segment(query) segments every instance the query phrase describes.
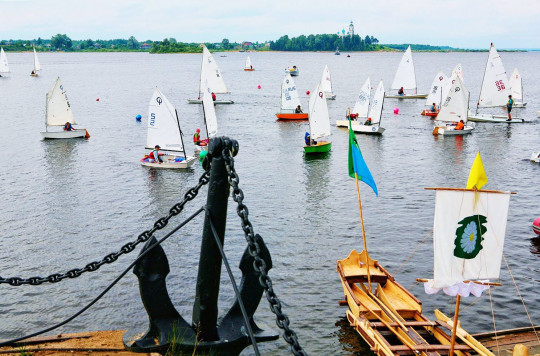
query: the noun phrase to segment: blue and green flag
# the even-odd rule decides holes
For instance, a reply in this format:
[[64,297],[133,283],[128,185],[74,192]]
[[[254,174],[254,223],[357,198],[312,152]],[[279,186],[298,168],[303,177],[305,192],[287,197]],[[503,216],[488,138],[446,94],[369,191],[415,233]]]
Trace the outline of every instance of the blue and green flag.
[[348,171],[350,177],[355,178],[355,172],[358,179],[362,181],[371,187],[378,197],[378,192],[376,184],[363,158],[355,135],[352,129],[351,125],[350,116],[349,118],[349,139],[348,162]]

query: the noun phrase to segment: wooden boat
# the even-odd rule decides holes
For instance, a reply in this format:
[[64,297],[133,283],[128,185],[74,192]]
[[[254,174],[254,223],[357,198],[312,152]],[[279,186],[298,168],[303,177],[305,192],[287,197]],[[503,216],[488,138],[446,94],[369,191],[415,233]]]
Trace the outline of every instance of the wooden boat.
[[253,68],[249,55],[246,60],[244,71],[254,71],[255,69]]
[[46,95],[46,106],[45,123],[46,131],[41,133],[42,137],[46,139],[59,139],[82,138],[90,137],[85,129],[74,129],[71,131],[49,131],[53,127],[63,127],[68,122],[72,125],[76,124],[72,110],[68,100],[66,92],[61,82],[59,76],[51,89]]
[[298,120],[307,120],[310,114],[306,113],[295,113],[296,108],[301,105],[298,92],[294,81],[288,72],[282,82],[281,91],[281,95],[280,112],[276,114],[277,119],[285,121]]
[[331,143],[329,139],[331,132],[329,116],[327,104],[324,94],[321,88],[321,83],[318,83],[317,87],[311,94],[309,102],[309,117],[310,135],[312,142],[314,139],[318,143],[303,146],[305,154],[317,154],[329,152],[331,149]]
[[160,91],[157,87],[155,89],[149,105],[149,109],[147,133],[146,149],[153,150],[156,145],[160,146],[165,155],[160,155],[163,161],[162,163],[150,162],[148,155],[141,159],[141,164],[147,167],[158,168],[185,169],[191,167],[196,160],[195,156],[187,156],[185,152],[179,118],[176,109]]
[[[439,71],[435,77],[432,83],[431,89],[427,97],[425,104],[430,109],[434,104],[438,108],[440,108],[444,92],[446,96],[446,92],[450,85],[449,79],[446,76],[442,71]],[[438,112],[433,112],[429,109],[424,109],[421,114],[422,115],[432,117],[436,117],[438,114]]]
[[[352,110],[348,116],[352,114],[351,118],[359,121],[353,121],[353,124],[356,124],[361,121],[367,119],[370,105],[371,85],[369,76],[362,87]],[[349,120],[347,119],[345,120],[336,120],[336,127],[349,127]]]
[[7,57],[3,49],[4,48],[0,48],[0,77],[3,74],[9,73],[10,71],[8,62]]
[[509,79],[509,83],[511,90],[511,94],[514,101],[513,107],[520,108],[525,107],[527,103],[524,100],[523,93],[522,78],[517,68],[515,68]]
[[372,105],[369,113],[367,118],[371,118],[371,125],[366,125],[361,122],[351,122],[351,126],[352,130],[356,133],[369,134],[382,135],[386,128],[381,127],[381,122],[385,90],[382,81],[380,81],[375,92]]
[[[454,82],[450,88],[448,95],[444,101],[438,114],[433,133],[435,135],[463,135],[471,133],[474,128],[472,125],[467,125],[469,98],[470,94],[466,87],[462,83],[460,78],[456,77]],[[462,130],[455,130],[456,125],[462,119],[465,125]]]
[[[202,104],[201,96],[206,89],[206,84],[214,94],[229,94],[229,93],[216,61],[204,44],[203,45],[202,59],[201,66],[201,72],[199,86],[199,95],[197,99],[188,99],[188,103],[193,104]],[[214,100],[214,104],[233,104],[235,101],[224,99]]]
[[405,93],[401,95],[398,94],[394,95],[386,95],[387,98],[410,99],[416,99],[427,98],[428,94],[418,94],[416,81],[414,65],[412,56],[411,47],[409,46],[405,52],[401,60],[397,70],[391,86],[391,90],[399,90],[401,87],[405,90],[412,90],[412,93]]
[[41,70],[41,66],[36,52],[35,47],[33,48],[34,60],[34,67],[30,75],[37,78],[38,74],[37,72]]
[[321,83],[321,87],[323,91],[324,95],[327,100],[335,100],[337,95],[333,94],[332,88],[332,85],[330,73],[328,66],[329,65],[326,65],[323,71],[323,72],[320,83]]

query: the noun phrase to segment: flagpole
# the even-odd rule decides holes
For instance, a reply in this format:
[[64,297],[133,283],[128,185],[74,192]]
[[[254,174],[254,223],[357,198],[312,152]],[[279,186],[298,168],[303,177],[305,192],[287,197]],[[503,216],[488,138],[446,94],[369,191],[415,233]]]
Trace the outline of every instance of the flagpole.
[[457,294],[455,310],[453,325],[451,340],[450,350],[449,352],[449,356],[453,356],[454,350],[456,335],[458,319],[460,303],[460,299],[461,295]]

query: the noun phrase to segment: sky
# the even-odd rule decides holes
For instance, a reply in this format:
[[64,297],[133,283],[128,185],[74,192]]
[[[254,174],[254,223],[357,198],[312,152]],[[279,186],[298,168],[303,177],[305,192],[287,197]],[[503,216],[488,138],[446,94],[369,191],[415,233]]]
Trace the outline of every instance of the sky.
[[135,37],[140,41],[149,40],[160,40],[171,37],[183,42],[219,42],[225,37],[232,42],[276,40],[283,35],[296,36],[304,34],[336,33],[354,21],[355,33],[377,37],[381,43],[409,43],[443,45],[461,48],[488,48],[491,41],[500,49],[509,48],[540,48],[540,0],[485,1],[481,0],[374,0],[370,1],[340,0],[336,1],[320,0],[202,0],[198,1],[180,0],[0,0],[0,39],[20,39],[49,38],[58,33],[66,34],[73,39],[106,39]]

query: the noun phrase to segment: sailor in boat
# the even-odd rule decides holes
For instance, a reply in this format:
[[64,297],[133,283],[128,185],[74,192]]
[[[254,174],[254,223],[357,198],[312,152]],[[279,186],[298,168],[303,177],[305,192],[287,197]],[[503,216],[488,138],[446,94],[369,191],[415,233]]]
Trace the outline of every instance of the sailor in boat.
[[200,138],[200,129],[198,128],[197,127],[196,132],[193,136],[193,143],[196,145],[201,146],[202,144],[202,142]]
[[66,123],[63,128],[64,131],[74,131],[76,130],[72,125],[70,122],[66,122]]
[[463,130],[464,128],[464,121],[462,120],[460,120],[457,124],[455,128],[455,130]]
[[214,101],[215,103],[216,99],[216,95],[213,91],[211,94],[213,102]]
[[35,70],[32,70],[31,75],[33,75],[31,76],[36,75]]
[[509,99],[506,106],[507,107],[508,117],[507,121],[511,121],[512,120],[511,115],[511,111],[513,106],[514,100],[512,99],[512,95],[509,95],[508,97]]
[[402,87],[398,90],[397,94],[399,95],[403,95],[405,94],[404,92],[404,88]]
[[436,104],[437,103],[433,103],[430,109],[430,112],[434,113],[438,113],[438,110]]
[[348,116],[346,115],[347,118],[351,117],[350,118],[351,120],[356,121],[358,118],[358,114],[356,113],[350,113],[350,115]]
[[371,117],[368,117],[366,121],[365,120],[364,125],[369,126],[373,125],[372,124],[372,120]]
[[315,140],[311,139],[310,135],[307,131],[305,134],[305,142],[306,146],[317,145],[317,142]]
[[303,112],[300,105],[299,104],[295,110],[295,113],[303,113]]
[[150,152],[149,157],[149,162],[152,163],[156,163],[156,162],[160,164],[164,161],[162,159],[160,156],[160,151],[159,153],[160,146],[158,145],[156,145],[154,150]]

